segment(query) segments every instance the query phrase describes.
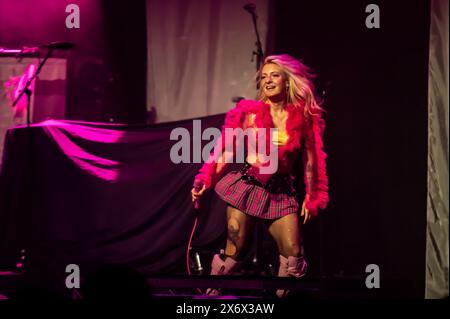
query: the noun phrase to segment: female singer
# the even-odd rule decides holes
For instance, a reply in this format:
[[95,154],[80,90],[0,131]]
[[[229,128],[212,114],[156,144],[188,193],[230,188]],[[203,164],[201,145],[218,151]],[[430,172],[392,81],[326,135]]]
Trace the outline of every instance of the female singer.
[[[227,211],[228,236],[224,254],[214,256],[211,267],[211,275],[227,275],[237,271],[245,252],[245,247],[255,220],[263,219],[269,222],[269,231],[277,243],[280,263],[278,275],[284,277],[290,276],[298,278],[305,274],[307,266],[301,250],[300,216],[306,222],[318,214],[318,209],[325,209],[328,201],[328,182],[325,159],[327,155],[323,150],[322,137],[325,125],[321,115],[323,111],[315,95],[309,68],[288,54],[268,56],[265,60],[259,73],[260,82],[258,100],[243,100],[227,113],[222,133],[222,138],[226,128],[263,130],[276,129],[274,134],[268,134],[269,140],[278,150],[278,168],[275,173],[262,173],[263,162],[257,154],[246,155],[246,162],[240,171],[232,171],[221,177],[227,164],[225,158],[236,154],[228,154],[225,139],[221,139],[220,147],[222,151],[219,158],[212,158],[204,164],[195,178],[194,187],[191,192],[193,202],[198,201],[205,191],[213,187],[218,195],[228,204]],[[294,174],[294,165],[300,156],[304,171],[305,197],[299,200],[293,186]],[[218,294],[217,290],[209,288],[208,294]],[[281,296],[287,292],[278,289],[277,295]],[[235,148],[230,149],[235,152]]]

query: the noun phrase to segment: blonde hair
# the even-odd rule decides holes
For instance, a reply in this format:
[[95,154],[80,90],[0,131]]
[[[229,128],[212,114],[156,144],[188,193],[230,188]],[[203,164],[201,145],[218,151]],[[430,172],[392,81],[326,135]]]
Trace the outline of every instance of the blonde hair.
[[[304,107],[304,115],[306,116],[310,115],[313,116],[320,115],[324,110],[319,106],[322,102],[315,96],[314,87],[312,80],[315,76],[312,72],[311,69],[301,62],[286,54],[280,55],[273,55],[266,57],[262,66],[258,73],[259,76],[262,72],[262,68],[267,64],[273,63],[280,67],[284,73],[288,82],[287,103],[292,104],[297,107]],[[258,94],[258,99],[265,102],[269,99],[264,95],[263,88],[260,86]]]

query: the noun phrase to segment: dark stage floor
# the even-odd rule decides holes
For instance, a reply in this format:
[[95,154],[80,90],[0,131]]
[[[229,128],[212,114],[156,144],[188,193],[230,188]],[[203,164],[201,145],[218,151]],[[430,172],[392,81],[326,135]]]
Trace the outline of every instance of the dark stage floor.
[[[288,298],[294,298],[303,300],[314,299],[366,299],[389,298],[401,298],[407,286],[401,282],[392,282],[379,289],[366,289],[364,278],[311,278],[307,277],[295,280],[289,278],[236,276],[189,276],[180,275],[176,276],[159,276],[145,278],[150,291],[150,298],[177,298],[181,297],[195,299],[259,299],[276,298],[275,289],[284,288],[291,290]],[[24,281],[24,273],[8,271],[0,271],[0,299],[14,299],[23,287],[27,287]],[[113,289],[121,292],[132,291],[133,287],[129,285],[125,285],[116,282],[103,284],[99,284],[95,289],[96,293],[103,293],[113,296]],[[82,289],[74,289],[63,298],[70,299],[83,299]],[[221,288],[221,295],[216,297],[206,295],[206,289],[211,287]],[[40,296],[40,298],[45,298],[46,292]],[[46,291],[41,288],[35,292]],[[46,295],[51,298],[51,294]]]

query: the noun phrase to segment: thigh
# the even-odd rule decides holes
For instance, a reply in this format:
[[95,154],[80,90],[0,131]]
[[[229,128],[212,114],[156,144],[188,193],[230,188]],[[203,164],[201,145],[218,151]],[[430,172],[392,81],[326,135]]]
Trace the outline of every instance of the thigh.
[[298,214],[290,214],[275,220],[270,224],[269,228],[269,232],[276,241],[278,246],[281,253],[298,253],[291,250],[296,250],[300,249],[301,244],[300,227]]
[[227,211],[228,236],[227,241],[227,248],[226,255],[234,255],[238,253],[242,248],[246,241],[253,227],[254,223],[254,218],[231,206],[228,206]]

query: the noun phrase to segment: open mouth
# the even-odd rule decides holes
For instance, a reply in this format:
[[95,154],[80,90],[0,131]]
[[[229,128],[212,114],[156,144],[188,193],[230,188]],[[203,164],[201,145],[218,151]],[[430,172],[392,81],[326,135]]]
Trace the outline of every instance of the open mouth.
[[265,90],[272,90],[276,88],[276,86],[272,85],[264,87],[267,89]]

